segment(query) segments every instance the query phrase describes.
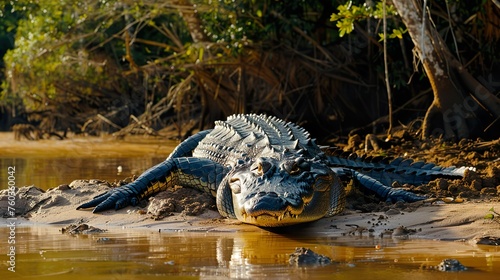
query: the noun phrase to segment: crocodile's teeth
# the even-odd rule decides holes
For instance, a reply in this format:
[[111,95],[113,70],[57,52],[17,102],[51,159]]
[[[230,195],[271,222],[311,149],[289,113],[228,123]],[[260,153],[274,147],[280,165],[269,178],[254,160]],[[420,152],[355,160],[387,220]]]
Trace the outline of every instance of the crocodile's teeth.
[[278,216],[278,221],[280,221],[284,219],[285,213],[282,214]]

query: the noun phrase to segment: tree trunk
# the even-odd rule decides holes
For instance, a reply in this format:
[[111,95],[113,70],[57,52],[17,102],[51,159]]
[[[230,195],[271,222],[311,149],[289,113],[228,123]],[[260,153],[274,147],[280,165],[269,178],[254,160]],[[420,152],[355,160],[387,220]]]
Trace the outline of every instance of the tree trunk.
[[417,53],[423,64],[425,72],[430,82],[434,95],[434,99],[425,116],[423,126],[423,138],[436,137],[442,136],[446,139],[453,139],[468,138],[487,135],[497,138],[500,134],[500,119],[500,99],[491,93],[468,72],[451,53],[437,31],[430,22],[426,12],[423,23],[422,3],[418,0],[393,0],[394,5],[406,26],[414,44]]

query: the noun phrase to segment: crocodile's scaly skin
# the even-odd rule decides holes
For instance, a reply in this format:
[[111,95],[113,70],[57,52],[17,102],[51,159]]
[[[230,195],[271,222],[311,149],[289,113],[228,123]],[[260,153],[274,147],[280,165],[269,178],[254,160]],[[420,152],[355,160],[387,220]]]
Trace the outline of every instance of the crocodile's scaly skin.
[[343,210],[345,203],[344,188],[339,178],[349,178],[358,181],[364,189],[377,195],[383,200],[398,201],[416,201],[426,198],[406,191],[389,187],[394,180],[398,180],[402,183],[420,184],[436,177],[458,177],[463,175],[463,169],[444,168],[396,159],[389,161],[385,159],[347,157],[333,149],[321,149],[303,128],[273,117],[253,115],[232,115],[225,121],[216,122],[214,129],[200,132],[181,143],[165,161],[149,169],[132,183],[109,191],[78,207],[78,209],[94,207],[94,213],[109,209],[119,209],[129,205],[136,205],[138,201],[161,191],[172,185],[178,185],[195,188],[211,194],[216,198],[217,207],[222,216],[236,218],[244,222],[267,227],[283,226],[312,221],[339,213]]

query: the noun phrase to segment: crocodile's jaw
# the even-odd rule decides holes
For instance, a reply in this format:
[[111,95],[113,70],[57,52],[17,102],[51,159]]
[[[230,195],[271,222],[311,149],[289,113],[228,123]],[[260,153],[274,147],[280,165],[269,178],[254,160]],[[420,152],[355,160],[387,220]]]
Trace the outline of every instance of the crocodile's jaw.
[[[267,204],[269,208],[264,208],[262,203],[255,203],[252,201],[248,201],[242,205],[238,205],[239,198],[235,195],[233,198],[233,203],[235,210],[235,214],[237,219],[245,223],[263,227],[277,227],[286,226],[314,221],[320,219],[325,216],[328,211],[328,207],[316,207],[319,206],[329,205],[329,195],[318,192],[313,195],[313,199],[311,201],[322,203],[314,206],[310,203],[304,205],[303,209],[299,209],[289,206],[291,205],[283,205],[281,201],[277,198],[273,197],[263,198],[268,200]],[[260,209],[253,211],[247,211],[250,209],[255,208],[255,206],[260,207]],[[280,208],[273,207],[274,205],[278,205],[282,204]]]
[[229,185],[232,190],[232,200],[234,212],[237,219],[243,222],[263,227],[278,227],[314,221],[326,216],[330,208],[332,196],[332,182],[336,182],[334,173],[326,166],[315,164],[293,176],[281,167],[284,163],[273,159],[265,159],[274,166],[264,175],[251,172],[252,167],[240,169],[232,175],[229,181]]

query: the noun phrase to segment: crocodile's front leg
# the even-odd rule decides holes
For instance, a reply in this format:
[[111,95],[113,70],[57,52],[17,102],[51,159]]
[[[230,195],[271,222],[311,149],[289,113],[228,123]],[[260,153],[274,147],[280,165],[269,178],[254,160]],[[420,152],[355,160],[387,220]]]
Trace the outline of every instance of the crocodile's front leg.
[[[203,174],[196,167],[204,164],[199,160],[197,163],[191,166],[187,157],[189,157],[198,144],[212,130],[206,130],[198,133],[190,137],[181,143],[171,154],[165,161],[151,168],[145,172],[136,180],[129,184],[109,191],[96,197],[92,200],[79,206],[77,209],[95,207],[94,212],[98,212],[112,208],[119,209],[131,204],[136,205],[140,199],[150,196],[165,189],[170,184],[181,184],[179,177],[183,170],[187,172],[192,169],[194,176],[199,176],[201,183],[202,177],[216,171],[219,167],[215,166],[213,162],[204,162],[208,166],[212,165],[212,171],[208,170]],[[186,186],[190,184],[186,183]]]
[[169,186],[179,185],[186,187],[192,187],[211,194],[215,196],[217,187],[228,172],[228,168],[210,160],[190,157],[184,157],[180,158],[169,158],[163,162],[151,168],[145,172],[133,182],[109,191],[96,197],[92,200],[79,206],[78,209],[95,207],[93,211],[95,213],[114,208],[116,210],[131,205],[136,205],[142,199],[148,197],[166,189]]

